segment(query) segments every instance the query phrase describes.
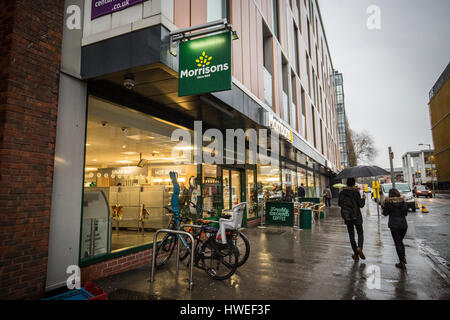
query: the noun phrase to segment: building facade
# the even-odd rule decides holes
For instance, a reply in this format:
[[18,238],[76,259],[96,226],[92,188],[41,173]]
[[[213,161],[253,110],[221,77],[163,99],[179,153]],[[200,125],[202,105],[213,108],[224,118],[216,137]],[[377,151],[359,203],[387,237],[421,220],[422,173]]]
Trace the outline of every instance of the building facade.
[[338,123],[339,145],[339,149],[341,161],[340,166],[341,170],[345,168],[349,167],[349,153],[347,139],[347,121],[345,107],[345,99],[343,81],[343,75],[336,70],[334,74],[334,78],[336,93],[336,99],[337,111]]
[[448,139],[450,132],[450,62],[430,92],[429,97],[430,97],[429,108],[432,132],[433,142],[435,149],[434,155],[436,164],[438,185],[437,188],[440,190],[450,190],[450,145]]
[[404,181],[410,184],[411,189],[416,185],[421,184],[430,186],[431,189],[433,182],[437,184],[436,172],[436,168],[434,163],[433,150],[421,150],[423,151],[409,152],[402,156],[403,171]]
[[[93,0],[66,0],[64,6],[57,1],[32,13],[23,1],[5,1],[0,6],[1,20],[9,21],[8,28],[2,30],[2,56],[8,57],[2,70],[6,85],[0,86],[2,112],[2,181],[10,181],[2,186],[0,223],[2,239],[1,298],[40,297],[43,292],[65,286],[68,266],[80,266],[83,283],[150,263],[154,230],[166,227],[170,218],[163,207],[169,204],[172,190],[168,172],[177,171],[179,181],[196,194],[206,209],[226,210],[240,202],[248,202],[243,224],[248,227],[258,225],[264,213],[264,200],[283,198],[303,184],[309,196],[318,196],[341,165],[334,70],[317,1],[307,0],[195,0],[160,0],[134,1],[133,5],[102,7],[104,2]],[[232,90],[180,97],[178,90],[178,64],[179,44],[171,40],[170,32],[219,20],[229,22],[239,38],[232,43]],[[250,163],[248,142],[244,162],[237,164],[207,164],[203,162],[176,162],[180,155],[191,157],[192,145],[181,148],[171,137],[175,130],[182,129],[194,135],[195,121],[202,121],[202,130],[263,129],[280,133],[278,167],[270,166],[262,162]],[[21,27],[22,20],[36,13],[52,19],[32,19],[33,27],[28,30]]]

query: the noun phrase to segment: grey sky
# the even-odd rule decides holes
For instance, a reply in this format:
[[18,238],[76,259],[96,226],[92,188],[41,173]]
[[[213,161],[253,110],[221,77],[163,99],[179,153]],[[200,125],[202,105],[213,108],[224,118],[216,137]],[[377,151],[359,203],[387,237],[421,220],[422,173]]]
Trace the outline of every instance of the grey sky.
[[[428,93],[450,60],[450,0],[319,0],[321,12],[333,62],[334,68],[343,73],[346,108],[350,126],[355,131],[366,130],[373,135],[379,154],[374,163],[384,167],[389,167],[388,147],[392,146],[395,155],[394,166],[401,167],[401,156],[407,152],[419,149],[418,143],[432,143],[428,105]],[[375,5],[381,8],[381,30],[369,30],[366,25],[369,15],[365,12],[370,5]]]

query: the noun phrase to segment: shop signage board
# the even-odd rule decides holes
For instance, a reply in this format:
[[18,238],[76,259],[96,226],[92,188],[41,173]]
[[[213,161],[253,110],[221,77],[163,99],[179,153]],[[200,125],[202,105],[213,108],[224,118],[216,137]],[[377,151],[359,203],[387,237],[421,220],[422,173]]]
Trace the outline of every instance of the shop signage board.
[[145,0],[92,0],[91,15],[91,20],[95,19],[102,16],[126,9],[127,8],[143,2]]
[[181,42],[179,50],[179,68],[178,93],[180,97],[228,90],[232,89],[232,34],[230,30],[222,33],[189,41]]
[[289,226],[294,226],[294,204],[291,202],[266,202],[266,208],[265,223],[266,225]]
[[292,143],[293,141],[293,135],[292,131],[288,128],[272,114],[269,114],[269,127],[279,133],[281,137],[285,138],[287,140]]

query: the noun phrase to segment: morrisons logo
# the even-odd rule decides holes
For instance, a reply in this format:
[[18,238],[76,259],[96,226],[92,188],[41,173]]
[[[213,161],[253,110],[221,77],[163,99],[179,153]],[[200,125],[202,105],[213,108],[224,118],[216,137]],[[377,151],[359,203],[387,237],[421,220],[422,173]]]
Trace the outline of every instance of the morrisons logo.
[[227,63],[215,65],[211,65],[213,61],[213,57],[207,55],[205,51],[203,51],[199,58],[195,60],[197,68],[189,70],[190,69],[182,70],[180,73],[180,79],[187,78],[195,77],[198,79],[207,78],[211,76],[211,74],[215,73],[229,70],[229,64]]

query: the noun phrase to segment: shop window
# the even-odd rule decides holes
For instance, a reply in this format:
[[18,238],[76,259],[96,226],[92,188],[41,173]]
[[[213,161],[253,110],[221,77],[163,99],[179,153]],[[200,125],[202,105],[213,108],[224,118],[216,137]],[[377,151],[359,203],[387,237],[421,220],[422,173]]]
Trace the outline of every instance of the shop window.
[[[170,204],[173,189],[169,174],[172,170],[177,172],[181,188],[180,197],[180,208],[184,209],[181,203],[191,198],[188,181],[197,175],[197,165],[176,165],[172,151],[176,150],[178,142],[171,142],[171,134],[178,126],[142,113],[95,98],[91,96],[88,103],[88,117],[87,122],[83,212],[81,248],[81,261],[98,256],[152,243],[155,230],[168,227],[171,216],[163,207]],[[190,162],[189,153],[180,149],[176,159]]]
[[273,201],[282,199],[282,191],[280,177],[280,173],[279,168],[268,165],[264,165],[258,164],[257,169],[257,178],[258,200],[260,216],[264,214],[264,201]]
[[249,219],[257,217],[258,213],[258,198],[257,200],[258,194],[257,185],[255,182],[255,174],[254,169],[246,170],[248,171],[246,172],[247,178],[246,184],[247,188],[247,200],[248,204],[247,217]]

